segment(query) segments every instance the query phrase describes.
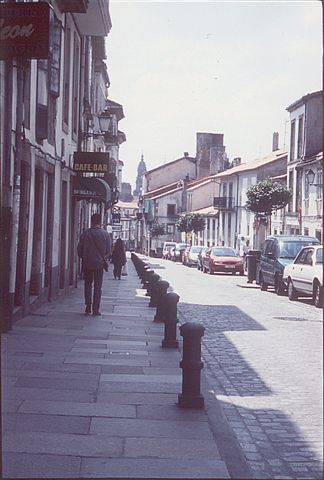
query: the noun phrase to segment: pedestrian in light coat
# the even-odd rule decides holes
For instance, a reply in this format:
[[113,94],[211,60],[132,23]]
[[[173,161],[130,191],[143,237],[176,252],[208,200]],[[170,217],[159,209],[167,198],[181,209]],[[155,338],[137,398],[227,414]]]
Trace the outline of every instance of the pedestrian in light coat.
[[[111,251],[111,244],[109,234],[101,228],[101,218],[99,214],[93,214],[91,218],[91,227],[83,232],[77,247],[78,256],[82,259],[82,263],[84,276],[84,292],[86,308],[84,313],[96,316],[102,315],[99,311],[102,291],[103,269],[108,269],[107,259],[109,258]],[[92,296],[92,284],[94,284],[93,291]]]
[[115,279],[118,278],[120,281],[121,277],[121,272],[122,268],[126,263],[126,258],[124,242],[119,238],[118,238],[114,247],[113,250],[111,258],[112,262],[114,266],[113,274]]

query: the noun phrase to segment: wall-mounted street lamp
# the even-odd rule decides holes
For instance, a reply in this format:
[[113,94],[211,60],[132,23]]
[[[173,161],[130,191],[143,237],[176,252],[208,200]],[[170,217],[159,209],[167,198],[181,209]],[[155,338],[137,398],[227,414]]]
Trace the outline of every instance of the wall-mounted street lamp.
[[[91,132],[81,132],[82,137],[85,138],[91,137],[96,138],[103,136],[103,137],[107,138],[114,135],[114,122],[113,115],[109,114],[107,110],[105,110],[99,115],[94,116],[95,123],[96,127],[99,131]],[[99,121],[99,126],[98,124]]]
[[307,183],[310,185],[314,186],[318,186],[321,184],[318,184],[314,183],[315,179],[315,174],[313,170],[312,169],[308,169],[305,173]]
[[113,115],[109,114],[107,110],[104,110],[101,115],[98,116],[99,121],[100,129],[103,134],[103,135],[108,134],[113,134],[114,127],[113,120]]

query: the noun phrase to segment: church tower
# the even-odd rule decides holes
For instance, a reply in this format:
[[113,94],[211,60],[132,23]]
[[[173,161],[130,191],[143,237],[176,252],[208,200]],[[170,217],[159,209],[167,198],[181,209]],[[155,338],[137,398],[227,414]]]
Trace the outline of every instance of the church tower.
[[141,159],[138,165],[137,172],[136,183],[136,187],[133,193],[134,196],[138,196],[140,195],[142,191],[143,181],[143,177],[146,171],[147,171],[145,162],[144,161],[144,156],[142,153],[141,158]]

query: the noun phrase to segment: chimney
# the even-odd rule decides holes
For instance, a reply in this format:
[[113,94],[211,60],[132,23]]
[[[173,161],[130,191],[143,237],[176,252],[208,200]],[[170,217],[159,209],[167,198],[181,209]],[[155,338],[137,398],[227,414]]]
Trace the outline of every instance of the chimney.
[[189,155],[189,153],[188,152],[184,152],[184,157],[188,157]]
[[274,132],[273,135],[272,147],[272,151],[275,151],[279,149],[279,134],[278,132]]
[[241,157],[237,157],[235,158],[234,158],[232,162],[232,166],[235,167],[241,165]]

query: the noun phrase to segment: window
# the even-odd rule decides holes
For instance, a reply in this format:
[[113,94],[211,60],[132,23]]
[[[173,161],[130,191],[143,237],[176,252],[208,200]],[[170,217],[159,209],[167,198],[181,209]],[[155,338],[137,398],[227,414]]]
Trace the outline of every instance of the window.
[[61,49],[61,23],[54,14],[54,17],[51,23],[51,35],[50,39],[51,43],[51,52],[49,70],[49,86],[50,92],[54,97],[58,97],[60,93],[60,71]]
[[318,169],[317,174],[317,180],[316,182],[317,186],[316,195],[317,199],[321,199],[322,198],[323,180],[323,173],[322,169]]
[[175,225],[173,224],[167,224],[166,227],[166,233],[168,234],[172,234],[172,236],[175,232]]
[[306,177],[306,175],[304,175],[304,197],[306,201],[309,197],[309,183]]
[[316,264],[323,264],[323,248],[321,248],[316,251]]
[[307,265],[312,265],[313,261],[312,260],[313,253],[313,249],[308,249],[307,251],[307,255],[306,255],[304,263]]
[[26,60],[26,66],[24,72],[24,127],[28,129],[30,129],[30,105],[31,83],[31,60]]
[[298,120],[298,135],[297,144],[298,152],[297,152],[299,160],[301,157],[302,159],[303,151],[303,141],[304,123],[304,115],[301,115]]
[[168,204],[167,207],[167,216],[172,216],[176,215],[176,205],[174,204]]
[[[292,192],[295,190],[293,189],[294,173],[292,169],[288,171],[288,187],[291,192]],[[288,207],[288,212],[292,212],[293,210],[293,196],[292,196],[289,202]]]
[[65,31],[64,42],[65,42],[64,47],[64,66],[63,89],[63,127],[65,124],[65,128],[66,132],[69,122],[69,99],[70,91],[69,87],[70,83],[70,58],[71,52],[70,54],[71,46],[71,31],[68,26]]
[[47,138],[48,128],[48,88],[48,60],[37,60],[37,89],[36,112],[36,135],[37,139],[41,140]]
[[47,134],[48,141],[51,145],[55,145],[56,119],[56,99],[53,95],[49,95],[48,102],[48,136]]
[[297,264],[303,264],[305,263],[305,259],[307,255],[308,249],[303,249],[300,253],[296,259],[294,263]]
[[322,241],[322,231],[320,230],[315,230],[315,236],[321,243]]
[[290,161],[293,161],[295,158],[295,135],[296,123],[294,119],[291,123],[291,128],[290,147]]
[[304,230],[304,234],[305,236],[309,236],[309,228],[305,227]]
[[223,197],[226,197],[227,195],[227,183],[223,183],[222,188],[223,186]]

